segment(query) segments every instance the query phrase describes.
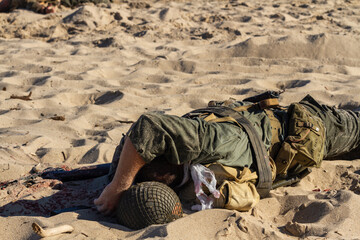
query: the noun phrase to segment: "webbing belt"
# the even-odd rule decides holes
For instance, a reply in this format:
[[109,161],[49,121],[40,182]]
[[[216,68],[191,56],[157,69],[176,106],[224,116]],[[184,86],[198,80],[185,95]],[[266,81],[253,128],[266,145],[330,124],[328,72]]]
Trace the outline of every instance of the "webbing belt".
[[256,161],[256,164],[258,176],[258,181],[256,187],[259,194],[262,198],[268,195],[272,185],[272,175],[271,173],[269,157],[264,145],[260,137],[251,123],[241,114],[235,110],[231,108],[222,106],[214,106],[216,107],[211,107],[200,109],[195,110],[190,113],[213,113],[220,117],[231,117],[235,119],[238,124],[242,126],[248,136],[249,140],[251,146],[253,151],[253,155]]

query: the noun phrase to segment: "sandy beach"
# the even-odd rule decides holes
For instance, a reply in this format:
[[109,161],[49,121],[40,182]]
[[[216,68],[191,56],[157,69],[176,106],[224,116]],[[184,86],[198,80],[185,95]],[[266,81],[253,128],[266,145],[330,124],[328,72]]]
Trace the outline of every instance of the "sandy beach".
[[[50,167],[74,168],[111,162],[113,153],[122,136],[143,112],[156,112],[177,115],[205,106],[210,100],[243,99],[267,90],[284,91],[280,98],[281,104],[286,105],[300,100],[309,93],[321,103],[345,109],[360,110],[360,2],[356,0],[280,0],[266,1],[256,0],[204,1],[130,1],[120,0],[115,3],[98,5],[86,4],[73,9],[60,8],[56,13],[43,15],[20,9],[7,13],[0,13],[0,182],[8,182],[28,176],[31,171],[40,171]],[[105,178],[64,183],[57,180],[34,179],[27,187],[22,180],[0,188],[0,239],[41,239],[30,229],[33,221],[46,228],[68,223],[75,228],[72,233],[58,235],[47,239],[288,239],[360,239],[359,217],[360,213],[360,159],[350,160],[344,158],[324,162],[298,185],[274,190],[250,212],[240,212],[221,209],[214,209],[198,212],[185,211],[185,217],[168,224],[150,226],[144,229],[133,231],[116,223],[115,218],[102,216],[93,207],[92,200],[99,195],[106,182]],[[53,210],[85,205],[87,208],[50,216]]]

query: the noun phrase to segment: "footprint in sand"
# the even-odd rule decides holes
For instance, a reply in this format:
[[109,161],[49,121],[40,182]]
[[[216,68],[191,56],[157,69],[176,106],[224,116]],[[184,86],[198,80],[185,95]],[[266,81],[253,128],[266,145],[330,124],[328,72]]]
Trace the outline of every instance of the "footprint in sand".
[[0,78],[4,78],[16,76],[18,73],[14,71],[8,71],[4,72],[1,72],[0,74]]
[[52,68],[48,66],[39,65],[31,64],[27,64],[25,65],[20,65],[17,67],[13,69],[15,70],[26,71],[30,73],[48,73],[52,71]]
[[291,81],[281,82],[277,83],[276,86],[277,87],[282,90],[287,89],[303,87],[310,83],[310,80],[289,80]]
[[28,84],[32,85],[41,86],[45,85],[47,81],[50,77],[51,76],[45,76],[41,77],[34,77],[27,80]]
[[118,91],[108,91],[95,99],[95,104],[97,105],[108,104],[118,100],[122,99],[124,95],[122,92]]

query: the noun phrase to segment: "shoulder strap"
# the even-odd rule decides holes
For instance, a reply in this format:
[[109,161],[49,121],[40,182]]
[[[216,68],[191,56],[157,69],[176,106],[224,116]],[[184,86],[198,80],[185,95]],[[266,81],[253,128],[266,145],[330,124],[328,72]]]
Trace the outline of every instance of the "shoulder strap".
[[272,184],[272,177],[271,173],[269,157],[266,150],[264,145],[260,137],[251,123],[241,114],[235,110],[227,107],[219,106],[215,106],[196,110],[190,113],[213,113],[221,117],[230,117],[236,120],[237,123],[243,127],[248,136],[250,144],[252,148],[254,157],[256,161],[256,164],[258,176],[258,180],[256,188],[259,194],[262,198],[267,196],[271,188]]

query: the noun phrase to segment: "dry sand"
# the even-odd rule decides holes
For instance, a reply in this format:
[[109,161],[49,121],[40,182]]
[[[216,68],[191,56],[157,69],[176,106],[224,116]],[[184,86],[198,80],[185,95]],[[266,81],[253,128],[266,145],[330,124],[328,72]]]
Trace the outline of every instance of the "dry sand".
[[[39,169],[64,165],[71,167],[111,162],[112,154],[121,137],[141,113],[155,111],[181,115],[192,109],[205,106],[209,100],[242,99],[266,90],[285,90],[280,99],[284,105],[297,101],[309,93],[323,103],[353,110],[360,110],[360,4],[358,0],[351,0],[203,1],[121,1],[116,4],[95,6],[90,4],[73,9],[63,9],[56,14],[42,15],[23,10],[0,14],[0,181],[13,180],[25,175],[40,162]],[[337,160],[324,162],[321,169],[316,169],[297,186],[273,190],[270,198],[263,199],[251,212],[243,213],[219,209],[190,213],[186,217],[165,225],[155,225],[139,231],[132,231],[117,224],[113,218],[103,217],[92,209],[79,210],[50,217],[51,210],[80,205],[91,206],[92,201],[100,192],[105,181],[89,180],[64,184],[48,180],[34,184],[28,188],[18,183],[0,191],[0,239],[39,239],[31,230],[31,223],[36,222],[45,228],[68,223],[76,229],[73,233],[60,235],[48,239],[161,239],[295,239],[299,236],[309,239],[359,239],[360,193],[360,160],[349,161]],[[23,100],[19,96],[29,96]]]

